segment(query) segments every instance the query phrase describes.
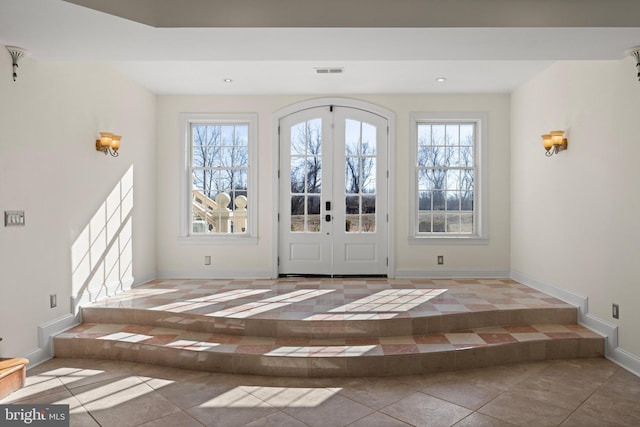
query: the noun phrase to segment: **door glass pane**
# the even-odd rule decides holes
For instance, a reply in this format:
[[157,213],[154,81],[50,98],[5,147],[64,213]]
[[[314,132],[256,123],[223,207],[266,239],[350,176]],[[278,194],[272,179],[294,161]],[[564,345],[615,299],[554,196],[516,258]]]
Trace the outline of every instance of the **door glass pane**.
[[306,122],[302,122],[304,123],[299,123],[291,127],[291,155],[297,155],[304,156],[306,153]]
[[360,128],[361,122],[349,119],[345,120],[345,151],[346,155],[357,155],[360,151],[359,145],[360,145],[361,130]]
[[304,231],[305,216],[304,214],[305,206],[304,202],[305,200],[304,196],[291,196],[291,219],[290,230],[293,232],[300,232]]
[[321,222],[320,213],[320,196],[309,196],[307,199],[307,232],[320,232],[320,226]]
[[346,199],[346,204],[345,213],[348,214],[359,214],[360,212],[360,204],[359,206],[360,197],[358,196],[347,196]]
[[345,162],[346,160],[345,177],[346,178],[345,187],[346,193],[359,193],[360,175],[360,163],[358,157],[346,157]]
[[321,193],[321,171],[322,167],[320,155],[315,154],[307,158],[306,163],[307,192],[312,193]]
[[372,194],[376,192],[376,159],[373,157],[365,157],[361,159],[362,183],[362,193],[367,193]]
[[322,134],[321,119],[315,119],[299,123],[291,127],[290,154],[290,193],[291,207],[290,228],[291,232],[319,232],[321,224],[321,201],[322,159],[321,154]]
[[347,119],[345,123],[345,184],[346,204],[345,208],[347,232],[375,232],[376,214],[375,208],[376,198],[376,131],[376,127],[364,122]]
[[362,123],[362,154],[367,155],[376,155],[376,127],[372,125],[367,123]]
[[314,119],[307,122],[306,136],[307,148],[307,155],[320,155],[322,146],[322,123],[321,119]]
[[305,157],[291,157],[290,173],[291,177],[291,186],[290,186],[292,194],[300,193],[304,193],[305,167]]
[[374,232],[376,225],[376,196],[362,196],[362,215],[361,222],[363,232]]

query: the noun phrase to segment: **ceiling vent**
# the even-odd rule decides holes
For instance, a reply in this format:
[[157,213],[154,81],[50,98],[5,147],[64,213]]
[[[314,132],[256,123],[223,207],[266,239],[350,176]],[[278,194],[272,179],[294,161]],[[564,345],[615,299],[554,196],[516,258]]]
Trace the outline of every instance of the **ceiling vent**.
[[314,68],[316,74],[340,74],[344,73],[344,68],[340,67],[328,67],[326,68]]

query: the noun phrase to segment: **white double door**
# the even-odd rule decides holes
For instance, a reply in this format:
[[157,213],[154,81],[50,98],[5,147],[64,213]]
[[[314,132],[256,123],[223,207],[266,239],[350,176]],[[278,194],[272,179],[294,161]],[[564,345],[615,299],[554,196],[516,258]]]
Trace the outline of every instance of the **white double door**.
[[387,275],[388,255],[388,204],[387,200],[388,182],[387,154],[388,146],[388,124],[386,119],[374,113],[355,108],[335,106],[323,106],[300,111],[280,119],[280,166],[279,249],[278,268],[280,274],[357,275]]

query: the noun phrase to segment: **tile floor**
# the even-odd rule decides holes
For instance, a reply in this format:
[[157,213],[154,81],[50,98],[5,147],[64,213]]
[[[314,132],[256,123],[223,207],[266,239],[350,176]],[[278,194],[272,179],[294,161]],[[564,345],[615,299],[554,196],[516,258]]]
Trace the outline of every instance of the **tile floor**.
[[382,378],[331,378],[313,379],[266,377],[208,373],[125,362],[64,358],[51,360],[28,371],[27,386],[4,399],[1,403],[48,404],[70,404],[72,426],[251,426],[421,426],[580,426],[640,426],[640,378],[602,358],[524,363],[450,373]]
[[473,329],[455,332],[372,338],[334,338],[317,339],[258,337],[202,333],[149,326],[136,325],[84,323],[57,335],[57,338],[72,338],[98,340],[105,342],[117,341],[123,343],[131,343],[151,345],[161,348],[243,354],[258,354],[268,356],[311,357],[343,357],[393,355],[440,352],[473,348],[497,346],[502,344],[548,340],[576,340],[581,338],[602,339],[598,334],[578,324],[548,324],[517,326],[499,326]]
[[600,336],[577,324],[577,308],[509,279],[398,279],[355,277],[345,278],[310,278],[296,277],[271,280],[157,280],[117,295],[104,298],[83,309],[83,324],[55,337],[56,354],[61,357],[95,357],[236,374],[275,375],[299,377],[376,375],[387,376],[465,369],[515,362],[561,358],[594,357],[603,354],[603,342]]
[[568,307],[566,303],[509,279],[398,279],[376,278],[315,278],[294,277],[269,280],[188,280],[164,279],[155,280],[121,294],[98,300],[94,307],[131,308],[177,313],[186,313],[233,319],[245,319],[249,318],[291,320],[344,320],[429,317],[444,314],[479,312],[507,309],[527,309]]

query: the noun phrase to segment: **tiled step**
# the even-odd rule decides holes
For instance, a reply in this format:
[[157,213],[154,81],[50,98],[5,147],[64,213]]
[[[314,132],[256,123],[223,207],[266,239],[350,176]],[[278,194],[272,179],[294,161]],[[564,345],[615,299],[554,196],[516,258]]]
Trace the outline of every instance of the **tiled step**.
[[553,359],[599,357],[604,356],[604,338],[575,323],[550,323],[479,328],[449,332],[361,338],[285,338],[198,332],[153,326],[85,323],[55,337],[55,351],[57,357],[91,357],[140,362],[191,369],[226,373],[310,377],[335,376],[387,376],[459,370],[517,362]]
[[215,334],[281,338],[299,338],[308,339],[331,338],[373,338],[448,332],[477,328],[507,325],[516,326],[550,323],[561,324],[577,323],[577,308],[568,305],[557,307],[521,308],[450,313],[435,312],[431,313],[417,312],[384,313],[346,312],[311,313],[303,317],[295,319],[282,318],[246,317],[248,313],[224,313],[216,315],[181,313],[155,309],[118,308],[93,306],[82,308],[83,321],[87,323],[107,323],[129,325],[141,325]]

